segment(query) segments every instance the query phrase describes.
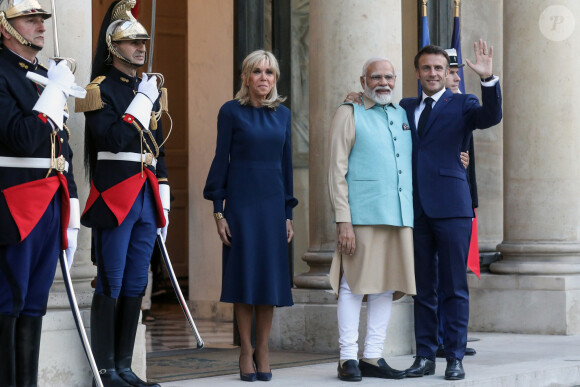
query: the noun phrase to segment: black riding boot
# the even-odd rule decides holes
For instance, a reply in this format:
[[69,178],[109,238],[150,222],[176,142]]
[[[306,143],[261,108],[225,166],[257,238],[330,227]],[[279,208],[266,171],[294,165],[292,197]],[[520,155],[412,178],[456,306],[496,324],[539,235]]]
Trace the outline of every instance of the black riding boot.
[[22,387],[37,387],[40,342],[42,327],[42,316],[32,316],[20,315],[16,321],[15,334],[16,370],[16,376],[17,386]]
[[136,387],[155,386],[159,386],[159,384],[153,383],[148,383],[142,380],[131,370],[131,366],[135,339],[141,308],[142,297],[119,297],[117,305],[116,339],[115,356],[115,363],[118,374],[128,383],[132,386]]
[[0,315],[0,386],[5,386],[12,387],[16,385],[15,366],[15,331],[16,317],[5,315]]
[[[103,294],[94,294],[91,307],[91,346],[93,353],[102,382],[105,387],[125,387],[130,386],[118,374],[115,367],[115,310],[116,300]],[[94,380],[92,385],[95,386]]]

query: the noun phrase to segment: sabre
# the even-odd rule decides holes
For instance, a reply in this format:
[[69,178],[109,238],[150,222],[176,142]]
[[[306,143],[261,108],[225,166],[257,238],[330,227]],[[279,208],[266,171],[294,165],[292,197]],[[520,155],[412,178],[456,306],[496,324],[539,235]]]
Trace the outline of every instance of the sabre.
[[159,79],[159,84],[158,88],[161,89],[164,83],[164,76],[160,73],[153,73],[152,70],[153,66],[154,46],[155,39],[156,19],[156,0],[152,0],[152,9],[151,30],[151,34],[149,51],[147,68],[146,72],[150,78],[153,75],[157,76],[158,81]]
[[155,37],[156,15],[156,0],[152,0],[152,12],[151,31],[151,35],[149,53],[149,59],[147,69],[147,73],[151,73],[152,71],[153,63],[154,45]]
[[94,358],[92,352],[84,327],[78,306],[68,267],[65,250],[62,250],[59,259],[65,285],[74,320],[88,361],[93,374],[94,381],[98,387],[103,387],[101,379],[99,375],[99,371]]
[[194,335],[197,342],[197,348],[200,349],[204,347],[204,343],[197,329],[190,312],[181,290],[173,269],[163,238],[159,232],[156,239],[162,254],[164,262],[170,278],[173,287],[181,307],[192,330]]

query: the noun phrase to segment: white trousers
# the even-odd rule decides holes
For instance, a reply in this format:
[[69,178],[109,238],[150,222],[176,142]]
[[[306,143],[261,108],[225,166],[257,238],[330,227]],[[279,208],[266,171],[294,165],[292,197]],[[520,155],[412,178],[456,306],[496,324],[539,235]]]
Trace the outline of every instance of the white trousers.
[[[340,360],[358,359],[358,332],[360,312],[364,295],[352,293],[343,274],[340,284],[337,313],[338,319],[340,354]],[[363,357],[368,359],[381,358],[391,312],[394,291],[387,291],[377,294],[369,294],[367,298],[367,329],[364,347]]]

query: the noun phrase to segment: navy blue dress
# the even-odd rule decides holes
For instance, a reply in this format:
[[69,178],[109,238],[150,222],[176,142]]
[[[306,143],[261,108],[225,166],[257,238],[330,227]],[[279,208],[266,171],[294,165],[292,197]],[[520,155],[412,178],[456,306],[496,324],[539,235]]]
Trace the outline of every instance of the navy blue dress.
[[222,105],[218,117],[218,129],[216,153],[211,166],[204,191],[204,198],[214,201],[214,212],[224,212],[231,232],[231,247],[223,246],[222,289],[221,302],[261,305],[289,306],[293,305],[288,260],[288,246],[286,234],[286,219],[292,219],[292,208],[299,203],[293,196],[293,187],[291,145],[291,117],[289,109],[281,105],[274,110],[266,107],[259,108],[241,105],[236,99]]

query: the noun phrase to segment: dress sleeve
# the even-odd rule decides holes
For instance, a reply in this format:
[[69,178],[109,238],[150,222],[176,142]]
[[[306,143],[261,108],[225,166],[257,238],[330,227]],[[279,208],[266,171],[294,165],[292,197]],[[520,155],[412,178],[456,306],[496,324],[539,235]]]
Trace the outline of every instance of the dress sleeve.
[[229,166],[229,160],[233,131],[233,117],[224,104],[220,110],[218,117],[218,125],[216,151],[212,164],[210,168],[203,194],[204,198],[213,201],[214,208],[214,212],[223,212],[223,202],[226,198],[227,186],[227,181]]
[[291,134],[291,118],[289,113],[285,134],[285,140],[282,159],[282,168],[284,176],[285,196],[285,203],[286,219],[292,219],[292,209],[298,205],[298,200],[293,195],[293,174],[292,157]]

